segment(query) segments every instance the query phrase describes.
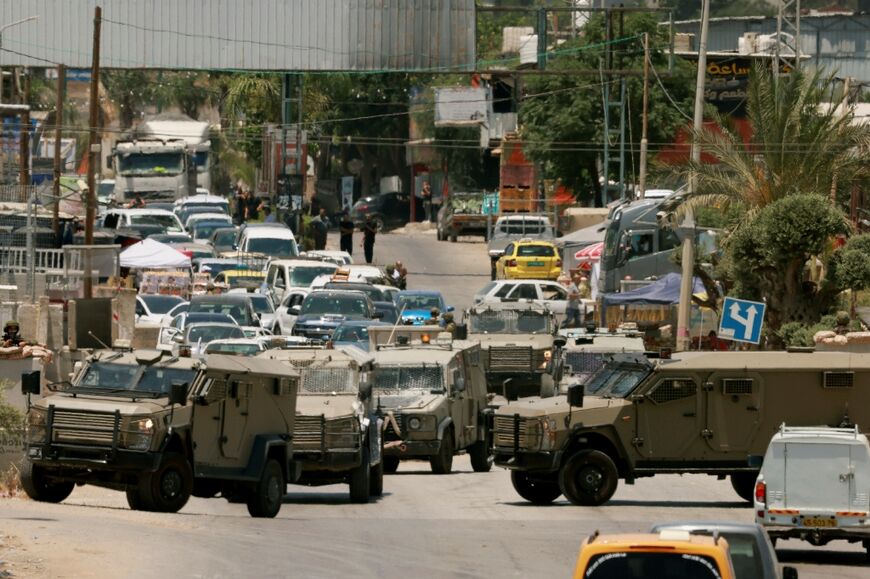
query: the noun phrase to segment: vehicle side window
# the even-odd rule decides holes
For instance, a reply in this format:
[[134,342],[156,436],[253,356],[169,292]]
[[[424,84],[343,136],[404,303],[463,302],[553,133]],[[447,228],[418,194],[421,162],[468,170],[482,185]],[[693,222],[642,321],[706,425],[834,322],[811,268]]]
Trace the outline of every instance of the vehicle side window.
[[135,316],[142,316],[146,315],[146,312],[144,307],[141,302],[138,299],[136,302]]
[[538,299],[537,291],[534,285],[529,283],[525,283],[521,284],[518,284],[509,297],[515,299],[528,299],[533,300]]
[[111,213],[106,215],[103,226],[109,229],[116,229],[118,226],[119,218],[119,214]]
[[679,238],[672,229],[661,228],[658,233],[659,243],[658,251],[667,251],[680,246],[681,242]]
[[662,404],[686,398],[695,395],[697,391],[697,386],[694,380],[687,378],[667,378],[658,383],[648,396],[655,404]]
[[289,306],[291,307],[299,305],[304,301],[305,296],[302,294],[296,294],[292,296],[291,297],[289,301]]
[[500,298],[505,298],[508,294],[515,286],[511,284],[504,284],[495,292],[494,296]]
[[514,249],[514,244],[512,243],[507,245],[504,251],[504,255],[509,256],[513,255]]
[[567,291],[561,287],[553,285],[540,286],[542,295],[542,299],[551,301],[562,300],[567,300]]

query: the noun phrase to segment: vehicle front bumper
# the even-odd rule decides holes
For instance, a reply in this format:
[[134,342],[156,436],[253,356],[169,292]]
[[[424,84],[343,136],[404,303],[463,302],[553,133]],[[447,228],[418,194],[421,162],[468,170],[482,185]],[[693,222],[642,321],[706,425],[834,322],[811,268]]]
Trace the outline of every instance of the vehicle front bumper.
[[426,456],[431,456],[438,453],[441,444],[440,440],[434,439],[432,440],[400,440],[385,442],[383,454],[388,457],[408,458]]
[[294,461],[299,462],[302,466],[303,472],[329,471],[334,472],[349,471],[359,466],[361,462],[361,453],[359,449],[328,450],[324,452],[302,449],[294,450]]
[[512,449],[506,449],[501,447],[497,447],[493,449],[495,465],[512,470],[549,472],[557,470],[561,461],[561,451],[531,451],[531,452],[520,450],[516,452]]
[[27,457],[33,464],[50,469],[79,469],[136,472],[153,471],[157,469],[160,462],[161,454],[157,452],[145,451],[138,451],[100,446],[93,446],[51,443],[52,444],[29,444],[27,448]]

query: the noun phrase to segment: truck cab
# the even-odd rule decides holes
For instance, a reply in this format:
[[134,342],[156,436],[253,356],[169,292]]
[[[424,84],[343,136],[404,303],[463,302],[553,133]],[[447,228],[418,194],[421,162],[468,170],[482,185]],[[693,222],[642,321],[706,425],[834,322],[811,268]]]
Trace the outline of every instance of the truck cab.
[[151,138],[121,141],[116,144],[113,154],[115,175],[114,192],[114,201],[119,204],[125,204],[138,195],[145,201],[166,201],[173,202],[188,195],[190,191],[187,173],[189,165],[185,141],[181,139],[173,139],[167,140]]

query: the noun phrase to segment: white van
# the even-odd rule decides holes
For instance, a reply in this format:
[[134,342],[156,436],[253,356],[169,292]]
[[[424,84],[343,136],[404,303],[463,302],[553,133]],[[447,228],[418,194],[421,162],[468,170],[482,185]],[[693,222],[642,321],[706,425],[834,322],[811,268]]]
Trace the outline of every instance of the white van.
[[165,228],[167,232],[172,233],[184,232],[184,228],[176,215],[168,210],[159,209],[137,208],[123,208],[119,209],[111,209],[106,212],[103,219],[102,227],[109,229],[115,229],[140,225],[155,225]]
[[242,230],[238,245],[239,252],[262,254],[272,258],[289,258],[298,256],[299,252],[293,232],[288,227],[264,226],[247,226]]
[[770,442],[756,483],[754,503],[757,522],[764,527],[774,542],[780,538],[797,538],[818,546],[827,544],[830,540],[845,540],[849,542],[862,542],[870,557],[870,445],[866,436],[860,433],[857,426],[849,428],[807,427],[787,427],[783,424]]

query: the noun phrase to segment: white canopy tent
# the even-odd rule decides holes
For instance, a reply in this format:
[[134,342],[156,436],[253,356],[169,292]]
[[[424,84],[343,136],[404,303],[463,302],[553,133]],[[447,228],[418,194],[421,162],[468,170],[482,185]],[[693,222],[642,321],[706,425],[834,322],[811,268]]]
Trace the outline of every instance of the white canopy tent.
[[124,268],[139,269],[176,269],[191,268],[191,259],[186,255],[166,244],[150,239],[146,239],[130,246],[120,253],[120,266]]

